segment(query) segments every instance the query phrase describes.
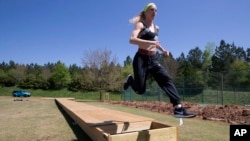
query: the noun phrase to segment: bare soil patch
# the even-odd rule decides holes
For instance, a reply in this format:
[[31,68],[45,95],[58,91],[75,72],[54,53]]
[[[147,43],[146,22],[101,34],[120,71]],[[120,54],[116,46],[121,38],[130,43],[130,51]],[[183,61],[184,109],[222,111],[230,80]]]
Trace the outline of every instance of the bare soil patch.
[[[188,110],[197,114],[196,118],[200,118],[204,120],[213,120],[225,122],[232,124],[250,124],[250,107],[234,105],[223,105],[225,106],[219,105],[211,105],[203,106],[196,104],[187,102],[183,102],[184,105]],[[153,102],[127,101],[104,101],[105,103],[116,104],[138,108],[139,108],[156,112],[172,115],[173,113],[173,108],[171,103],[161,102]]]

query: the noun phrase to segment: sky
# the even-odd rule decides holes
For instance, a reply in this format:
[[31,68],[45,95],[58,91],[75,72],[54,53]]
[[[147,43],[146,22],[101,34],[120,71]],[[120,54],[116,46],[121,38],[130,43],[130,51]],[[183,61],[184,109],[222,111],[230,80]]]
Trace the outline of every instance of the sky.
[[163,47],[171,52],[174,58],[179,57],[183,52],[186,56],[190,50],[199,47],[203,52],[207,43],[212,43],[216,46],[219,46],[221,40],[225,40],[226,43],[233,43],[237,46],[244,47],[245,50],[250,47],[250,0],[150,0],[55,0],[0,0],[0,63],[5,62],[7,63],[11,60],[20,64],[26,64],[35,63],[42,65],[59,61],[68,66],[75,64],[79,66],[83,66],[82,60],[86,52],[105,49],[112,52],[112,57],[116,58],[118,63],[122,65],[127,56],[133,57],[138,48],[135,45],[129,44],[129,38],[134,27],[128,20],[139,14],[147,3],[154,2],[157,6],[158,11],[154,23],[160,27],[159,35],[159,39]]

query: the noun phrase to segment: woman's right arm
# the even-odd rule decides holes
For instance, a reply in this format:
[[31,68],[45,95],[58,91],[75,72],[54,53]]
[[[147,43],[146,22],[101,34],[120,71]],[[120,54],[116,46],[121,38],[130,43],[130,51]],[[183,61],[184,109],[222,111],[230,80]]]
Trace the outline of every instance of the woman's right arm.
[[143,24],[141,22],[137,22],[139,23],[136,23],[131,35],[130,38],[129,42],[132,44],[134,44],[140,46],[146,46],[153,45],[157,45],[160,43],[157,41],[153,41],[145,40],[138,38],[138,36],[143,27]]

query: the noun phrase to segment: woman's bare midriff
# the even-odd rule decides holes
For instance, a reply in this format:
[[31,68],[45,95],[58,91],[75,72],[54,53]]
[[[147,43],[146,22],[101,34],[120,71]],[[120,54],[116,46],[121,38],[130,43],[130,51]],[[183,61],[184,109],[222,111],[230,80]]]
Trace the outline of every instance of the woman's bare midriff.
[[143,49],[149,51],[156,51],[156,49],[155,45],[152,45],[148,46],[139,46],[140,49]]

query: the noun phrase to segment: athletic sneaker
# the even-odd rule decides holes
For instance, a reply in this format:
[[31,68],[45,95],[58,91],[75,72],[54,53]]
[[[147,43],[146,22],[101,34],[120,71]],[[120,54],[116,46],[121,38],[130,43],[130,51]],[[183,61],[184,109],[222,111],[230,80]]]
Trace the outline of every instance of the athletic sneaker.
[[127,90],[130,85],[131,85],[133,78],[131,74],[130,73],[127,77],[127,78],[123,85],[124,90]]
[[192,113],[187,111],[184,107],[179,107],[181,108],[175,108],[174,111],[174,117],[179,118],[192,118],[196,116],[196,115]]

